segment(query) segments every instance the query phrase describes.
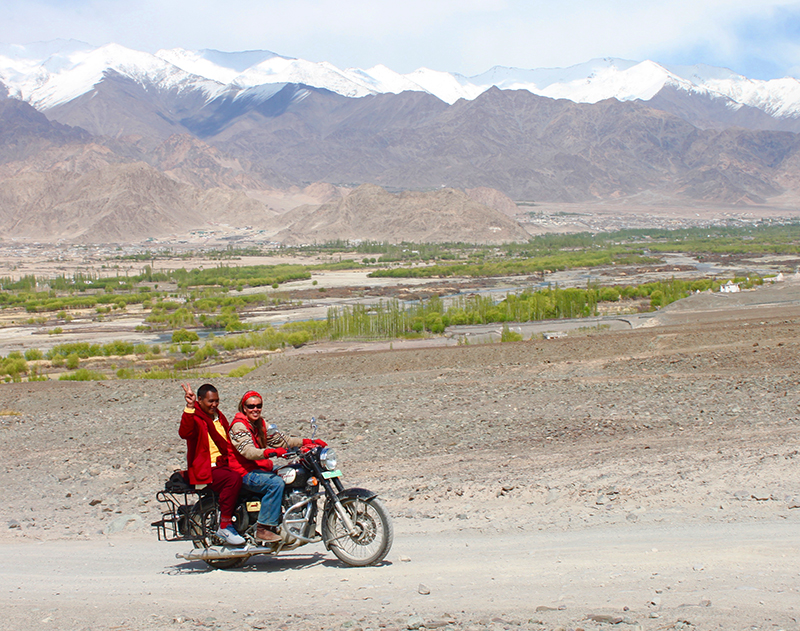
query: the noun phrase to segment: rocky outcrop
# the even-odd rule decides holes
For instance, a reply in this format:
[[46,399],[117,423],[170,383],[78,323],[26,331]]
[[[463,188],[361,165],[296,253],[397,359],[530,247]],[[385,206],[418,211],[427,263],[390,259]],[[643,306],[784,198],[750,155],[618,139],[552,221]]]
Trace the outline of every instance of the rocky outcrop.
[[331,201],[316,208],[302,207],[281,217],[281,221],[289,226],[276,234],[275,240],[293,244],[323,242],[338,239],[389,242],[448,242],[499,243],[528,240],[529,235],[519,225],[504,214],[476,202],[461,191],[450,189],[428,192],[408,192],[392,194],[375,185],[362,185],[341,199]]

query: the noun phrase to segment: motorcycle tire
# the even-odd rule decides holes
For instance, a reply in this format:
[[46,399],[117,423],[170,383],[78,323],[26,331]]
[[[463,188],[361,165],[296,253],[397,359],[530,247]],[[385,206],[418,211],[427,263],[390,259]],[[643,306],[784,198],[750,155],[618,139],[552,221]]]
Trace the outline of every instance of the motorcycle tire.
[[336,510],[332,508],[325,514],[322,523],[323,540],[328,542],[329,548],[337,558],[348,565],[357,567],[374,565],[383,560],[390,550],[393,539],[393,527],[388,512],[379,499],[374,497],[367,500],[352,497],[341,499],[342,504],[356,528],[358,532],[354,535],[348,534]]
[[[188,529],[195,549],[206,549],[216,545],[221,545],[224,543],[216,537],[215,533],[218,527],[217,518],[217,506],[212,502],[201,502],[194,505],[188,519]],[[240,557],[227,559],[208,559],[203,562],[215,569],[231,569],[243,565],[247,559]]]

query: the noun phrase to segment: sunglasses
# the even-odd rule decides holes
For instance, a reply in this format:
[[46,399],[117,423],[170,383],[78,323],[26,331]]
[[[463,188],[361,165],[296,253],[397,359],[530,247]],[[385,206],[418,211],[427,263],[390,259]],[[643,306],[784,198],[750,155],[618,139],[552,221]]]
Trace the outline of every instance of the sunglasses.
[[263,405],[262,403],[257,403],[259,404],[244,404],[245,408],[250,410],[257,409],[262,409]]

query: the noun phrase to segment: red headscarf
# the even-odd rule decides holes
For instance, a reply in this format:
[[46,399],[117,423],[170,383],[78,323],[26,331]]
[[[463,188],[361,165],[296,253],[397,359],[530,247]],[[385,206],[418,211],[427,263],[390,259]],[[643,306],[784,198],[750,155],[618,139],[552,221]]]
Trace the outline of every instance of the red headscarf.
[[263,398],[258,392],[254,391],[247,391],[243,396],[240,403],[240,407],[243,408],[244,406],[244,402],[248,399],[252,397],[256,397],[262,400],[263,403]]
[[[244,413],[245,409],[244,404],[246,400],[252,397],[257,397],[263,402],[263,398],[257,391],[247,391],[240,400],[239,408],[239,412],[234,419],[245,421],[249,427],[250,422]],[[263,418],[257,421],[254,429],[257,436],[257,446],[261,448],[266,447],[266,428]]]

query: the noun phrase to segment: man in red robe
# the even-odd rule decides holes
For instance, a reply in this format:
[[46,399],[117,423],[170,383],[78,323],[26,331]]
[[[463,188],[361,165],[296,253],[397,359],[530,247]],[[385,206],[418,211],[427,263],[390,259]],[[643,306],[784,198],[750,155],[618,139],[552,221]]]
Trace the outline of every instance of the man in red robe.
[[229,459],[234,459],[228,439],[229,424],[224,415],[218,410],[219,396],[217,389],[212,384],[204,384],[198,390],[196,396],[188,384],[183,384],[186,403],[180,422],[179,435],[186,440],[189,483],[199,487],[209,485],[217,493],[220,511],[220,522],[216,535],[230,545],[239,546],[245,544],[245,539],[239,535],[232,523],[232,518],[242,481],[241,475],[228,467]]

